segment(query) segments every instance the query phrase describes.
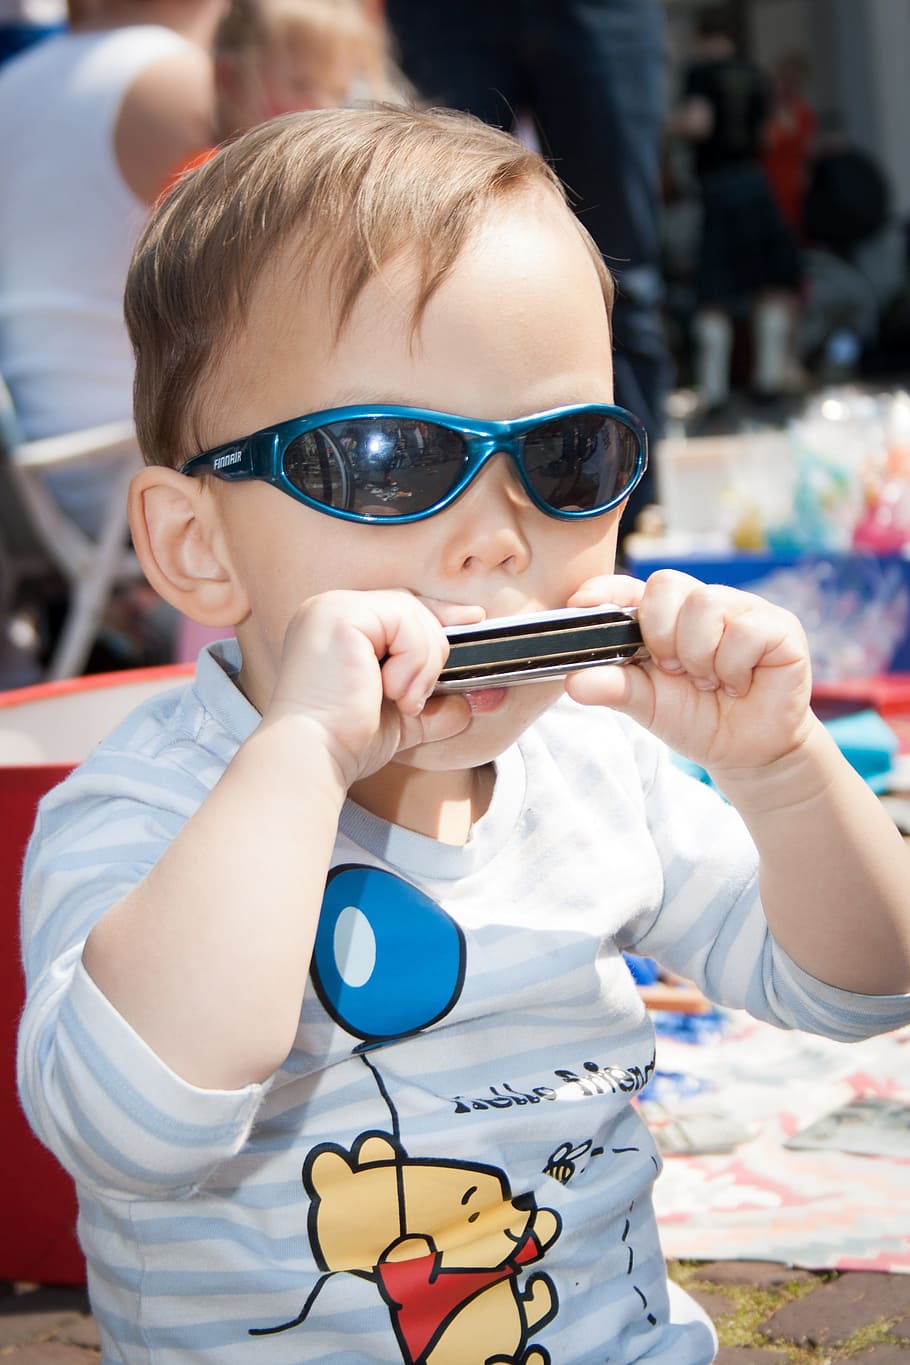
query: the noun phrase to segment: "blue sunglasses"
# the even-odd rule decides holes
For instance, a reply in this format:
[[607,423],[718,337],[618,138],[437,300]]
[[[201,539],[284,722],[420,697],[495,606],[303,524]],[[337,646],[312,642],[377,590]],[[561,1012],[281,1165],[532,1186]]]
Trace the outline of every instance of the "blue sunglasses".
[[261,480],[316,510],[355,522],[400,524],[424,520],[449,506],[499,451],[508,454],[530,499],[546,515],[568,520],[598,516],[619,505],[638,484],[647,466],[647,437],[641,422],[629,412],[616,406],[591,404],[553,409],[513,421],[483,422],[428,410],[386,405],[345,407],[314,413],[281,423],[193,457],[181,467],[185,475],[209,474],[224,480]]

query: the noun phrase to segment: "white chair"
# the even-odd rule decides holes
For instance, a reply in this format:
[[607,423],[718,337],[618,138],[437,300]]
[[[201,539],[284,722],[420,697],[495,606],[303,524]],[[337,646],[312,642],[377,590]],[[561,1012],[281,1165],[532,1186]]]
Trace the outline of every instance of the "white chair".
[[28,769],[34,776],[38,768],[63,769],[76,765],[136,707],[165,690],[183,685],[193,677],[194,668],[189,662],[117,671],[37,684],[0,692],[0,777],[10,780],[10,774]]
[[[142,464],[132,421],[117,422],[41,440],[19,440],[9,393],[0,379],[0,609],[7,620],[23,582],[54,573],[63,583],[67,599],[64,621],[43,676],[51,680],[79,675],[86,662],[111,594],[118,584],[142,578],[135,554],[128,548],[127,493],[130,478]],[[67,516],[46,487],[46,476],[58,471],[90,467],[102,458],[110,468],[103,525],[97,539],[89,536]]]

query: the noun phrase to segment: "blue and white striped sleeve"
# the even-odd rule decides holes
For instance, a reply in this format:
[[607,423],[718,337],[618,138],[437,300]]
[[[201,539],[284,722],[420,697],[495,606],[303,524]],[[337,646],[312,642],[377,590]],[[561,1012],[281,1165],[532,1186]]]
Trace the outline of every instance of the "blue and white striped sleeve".
[[664,868],[664,893],[659,911],[650,924],[639,926],[629,949],[650,957],[697,984],[712,1001],[731,1008],[743,1008],[756,1017],[783,1027],[816,1033],[843,1041],[853,1041],[895,1029],[910,1021],[910,996],[868,996],[845,991],[815,979],[795,963],[773,938],[765,918],[759,895],[757,850],[739,814],[712,789],[683,772],[663,754],[650,758],[651,779],[647,797],[648,822]]
[[93,924],[144,877],[209,789],[204,781],[172,762],[101,752],[42,801],[25,862],[22,898],[22,944],[26,983],[26,1002],[18,1034],[18,1082],[21,1101],[33,1129],[78,1182],[117,1193],[154,1197],[190,1193],[211,1170],[244,1145],[262,1097],[262,1085],[235,1091],[207,1091],[190,1085],[169,1069],[119,1014],[94,983],[82,964],[82,947]]

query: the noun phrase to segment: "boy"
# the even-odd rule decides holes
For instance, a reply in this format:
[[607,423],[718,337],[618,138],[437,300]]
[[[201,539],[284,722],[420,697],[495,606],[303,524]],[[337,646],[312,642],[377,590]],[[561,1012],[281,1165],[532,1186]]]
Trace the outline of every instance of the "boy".
[[[644,461],[635,419],[611,407],[610,278],[543,162],[507,136],[457,114],[381,109],[297,114],[251,131],[181,183],[151,218],[132,267],[126,309],[137,355],[136,422],[149,461],[131,490],[132,532],[150,581],[176,607],[238,636],[202,655],[194,685],[141,708],[44,802],[26,863],[23,918],[29,994],[20,1036],[21,1093],[36,1129],[73,1172],[105,1361],[319,1362],[709,1362],[716,1344],[709,1324],[669,1293],[649,1199],[658,1156],[631,1103],[654,1069],[653,1033],[620,950],[654,955],[720,1000],[777,1022],[855,1039],[910,1018],[906,855],[897,832],[810,712],[806,644],[795,619],[757,598],[667,572],[641,584],[612,574],[618,515]],[[615,599],[638,607],[651,662],[465,697],[431,695],[447,652],[443,624]],[[733,805],[670,765],[663,741],[709,767]]]

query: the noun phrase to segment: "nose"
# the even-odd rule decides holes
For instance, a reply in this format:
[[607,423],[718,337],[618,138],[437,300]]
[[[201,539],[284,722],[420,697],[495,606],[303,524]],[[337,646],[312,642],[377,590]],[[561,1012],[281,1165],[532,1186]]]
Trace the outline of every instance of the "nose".
[[444,565],[449,574],[470,574],[500,570],[513,574],[524,572],[530,562],[531,550],[526,524],[528,512],[537,512],[520,482],[508,456],[501,451],[493,456],[464,492],[440,519],[440,528],[445,527]]

